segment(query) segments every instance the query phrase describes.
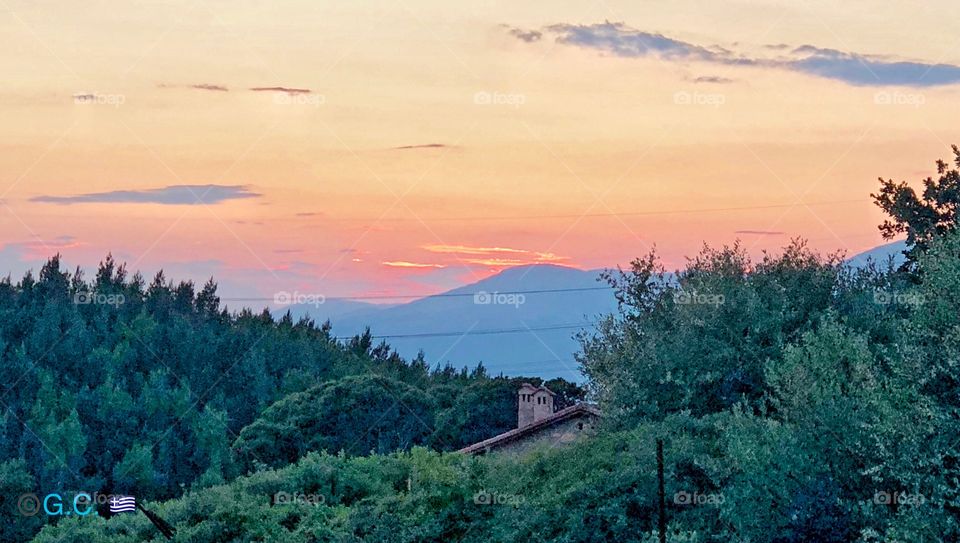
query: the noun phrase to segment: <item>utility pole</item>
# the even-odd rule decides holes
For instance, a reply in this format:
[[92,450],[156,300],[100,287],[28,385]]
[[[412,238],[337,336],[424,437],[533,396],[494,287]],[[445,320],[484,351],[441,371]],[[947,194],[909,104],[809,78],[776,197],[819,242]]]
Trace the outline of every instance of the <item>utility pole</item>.
[[659,539],[659,543],[666,543],[666,531],[667,527],[666,516],[665,488],[664,473],[664,464],[663,443],[662,439],[657,439],[656,443],[657,447],[656,455],[657,459],[658,492],[659,508],[658,525]]

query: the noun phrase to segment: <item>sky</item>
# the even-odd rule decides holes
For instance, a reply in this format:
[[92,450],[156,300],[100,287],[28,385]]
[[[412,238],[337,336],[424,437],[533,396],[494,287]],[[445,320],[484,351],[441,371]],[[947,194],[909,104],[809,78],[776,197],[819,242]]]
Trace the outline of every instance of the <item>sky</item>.
[[882,177],[919,183],[959,139],[955,113],[960,90],[960,39],[943,18],[955,7],[946,1],[908,2],[729,1],[468,2],[462,5],[426,0],[323,2],[316,0],[140,3],[0,1],[0,272],[18,275],[58,252],[69,265],[92,268],[108,253],[148,276],[161,269],[176,280],[216,278],[226,296],[270,296],[281,290],[336,296],[426,295],[478,280],[514,265],[546,263],[592,269],[625,265],[655,246],[669,269],[680,267],[703,246],[741,242],[753,254],[777,249],[799,235],[820,251],[853,254],[883,243],[875,227],[883,218],[868,197]]

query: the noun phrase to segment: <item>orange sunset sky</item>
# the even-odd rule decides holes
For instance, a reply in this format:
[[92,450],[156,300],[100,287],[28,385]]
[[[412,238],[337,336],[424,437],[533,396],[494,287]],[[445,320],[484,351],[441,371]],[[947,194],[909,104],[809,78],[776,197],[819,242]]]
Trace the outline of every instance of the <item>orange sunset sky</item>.
[[0,0],[0,272],[18,275],[59,251],[68,265],[92,268],[108,252],[149,276],[164,267],[169,278],[217,279],[227,295],[267,296],[281,288],[337,295],[428,294],[471,282],[516,264],[550,263],[591,269],[625,264],[655,244],[669,267],[678,267],[703,244],[742,242],[754,255],[801,235],[822,251],[845,250],[850,255],[882,243],[875,226],[883,219],[868,198],[880,176],[916,182],[934,172],[934,160],[949,157],[949,143],[960,143],[956,113],[960,87],[960,39],[949,22],[956,5],[946,2],[641,1],[551,2],[321,1],[47,2]]

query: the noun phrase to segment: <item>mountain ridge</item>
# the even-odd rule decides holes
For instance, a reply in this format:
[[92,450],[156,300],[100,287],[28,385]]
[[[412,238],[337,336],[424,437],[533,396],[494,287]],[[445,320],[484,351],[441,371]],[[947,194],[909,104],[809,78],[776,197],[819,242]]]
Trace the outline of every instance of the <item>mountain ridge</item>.
[[[573,267],[550,264],[536,264],[508,268],[492,276],[433,295],[396,305],[383,305],[335,300],[316,307],[292,306],[293,315],[308,315],[319,320],[331,319],[334,335],[344,337],[363,333],[368,327],[375,338],[384,340],[406,358],[413,359],[422,351],[430,365],[474,366],[481,362],[493,374],[538,376],[543,378],[562,377],[576,382],[583,379],[573,358],[580,346],[574,337],[576,333],[590,330],[599,316],[616,312],[617,305],[613,289],[601,280],[602,269],[583,270]],[[882,264],[892,257],[896,265],[902,262],[905,242],[899,241],[876,247],[853,256],[846,261],[851,267],[864,267],[871,261]]]

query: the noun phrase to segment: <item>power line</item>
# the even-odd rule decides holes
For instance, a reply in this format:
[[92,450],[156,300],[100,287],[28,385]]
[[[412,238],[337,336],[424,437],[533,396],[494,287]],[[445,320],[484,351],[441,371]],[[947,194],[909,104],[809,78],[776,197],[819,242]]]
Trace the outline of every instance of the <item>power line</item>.
[[[606,286],[604,287],[588,287],[547,289],[500,291],[454,292],[450,292],[431,295],[415,294],[381,295],[335,296],[322,296],[323,301],[342,300],[340,301],[361,300],[388,299],[441,298],[472,297],[477,296],[534,294],[576,292],[610,290],[614,287]],[[277,297],[245,297],[243,298],[221,298],[221,301],[276,301]],[[316,292],[311,295],[319,297]],[[295,292],[289,294],[294,295],[299,294]],[[306,296],[311,294],[299,293]],[[304,305],[313,305],[309,302]]]
[[[475,357],[478,361],[483,363],[488,372],[493,373],[488,365],[492,362],[496,363],[498,373],[503,373],[507,371],[515,372],[519,371],[524,372],[537,372],[545,370],[554,370],[558,369],[573,373],[578,373],[577,367],[579,363],[575,360],[555,358],[532,361],[509,361],[505,362],[490,359],[484,360],[480,357]],[[471,369],[469,365],[467,367]]]
[[[398,334],[371,335],[371,339],[390,339],[413,338],[444,337],[454,337],[476,335],[486,335],[516,333],[568,329],[583,328],[587,326],[596,324],[596,321],[585,321],[578,324],[571,323],[537,327],[510,328],[494,329],[472,330],[453,332]],[[338,336],[334,339],[341,340],[350,340],[357,336],[355,334],[350,336]]]

